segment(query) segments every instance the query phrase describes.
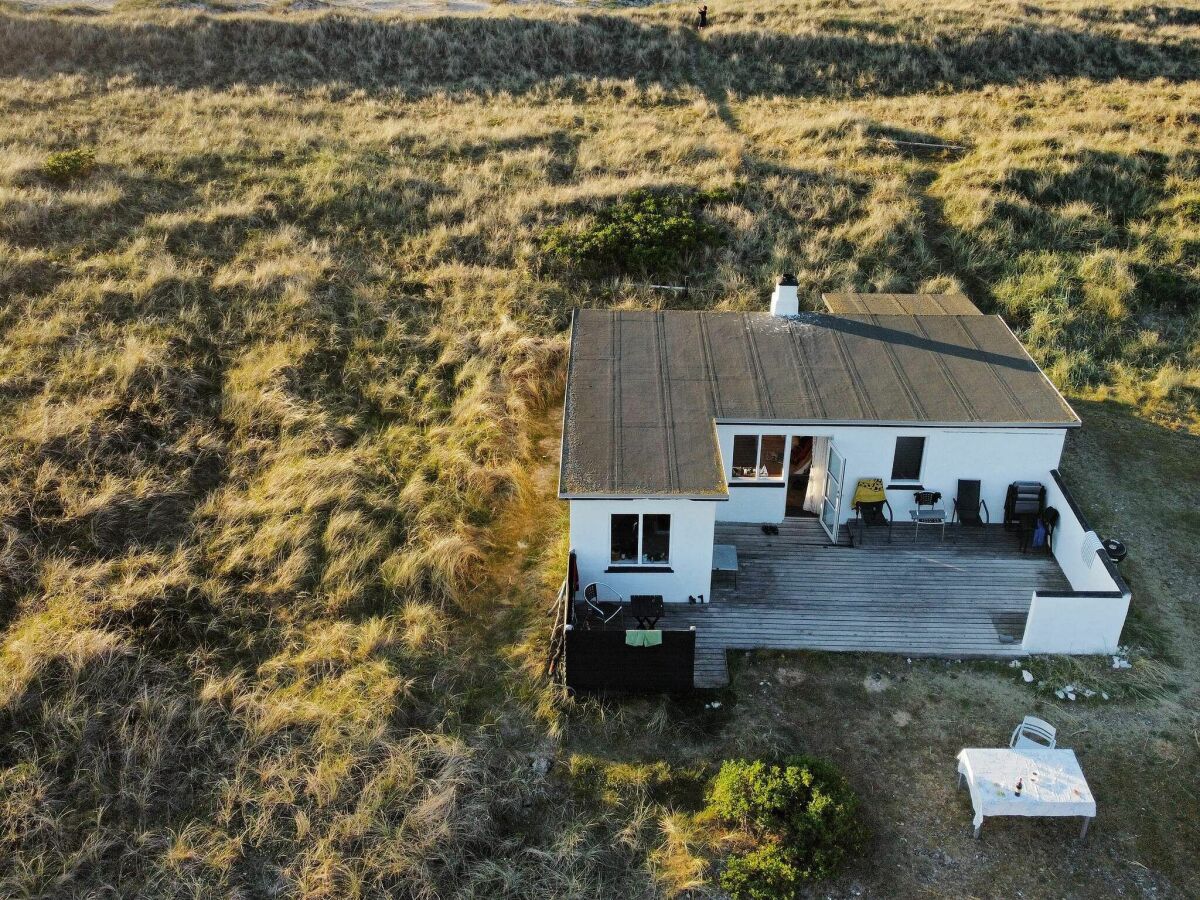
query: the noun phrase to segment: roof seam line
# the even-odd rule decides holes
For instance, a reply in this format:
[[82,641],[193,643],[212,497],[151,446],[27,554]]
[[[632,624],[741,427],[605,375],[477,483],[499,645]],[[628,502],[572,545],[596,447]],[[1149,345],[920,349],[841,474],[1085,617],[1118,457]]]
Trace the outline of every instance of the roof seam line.
[[851,363],[841,334],[836,331],[831,331],[833,342],[844,369],[849,379],[861,409],[872,418],[878,418],[878,414],[866,395],[865,387],[862,383],[857,371]]
[[815,401],[822,415],[827,415],[827,409],[818,389],[818,385],[809,368],[804,365],[801,356],[799,344],[799,332],[789,328],[790,337],[789,344],[791,352],[790,357],[797,373],[806,386],[810,395]]
[[[923,417],[929,414],[917,396],[902,368],[896,355],[894,347],[890,344],[884,343],[884,349],[901,389],[905,393],[916,412]],[[876,315],[872,315],[871,319],[876,325],[880,324]]]
[[712,353],[708,331],[703,315],[697,314],[701,341],[701,345],[706,379],[709,389],[706,393],[710,404],[709,413],[714,419],[722,407],[719,384],[713,373]]
[[[1004,378],[1000,376],[993,364],[987,364],[989,372],[1012,402],[1015,408],[1028,417],[1029,413],[1027,408]],[[961,320],[956,318],[955,320],[959,327],[974,347],[981,352],[984,352],[975,337]],[[1035,368],[1041,369],[1035,363]]]
[[664,314],[659,310],[655,320],[658,355],[660,401],[663,414],[663,421],[668,425],[663,429],[666,456],[665,464],[668,480],[672,488],[677,488],[680,482],[674,437],[674,420],[668,367],[666,357],[666,345],[664,339]]
[[618,456],[622,454],[621,425],[621,384],[622,380],[620,370],[622,356],[619,351],[620,327],[620,317],[610,312],[611,332],[611,345],[613,349],[614,359],[611,369],[613,382],[612,389],[612,398],[613,427],[612,432],[613,444],[610,450],[610,480],[614,490],[618,485],[618,474],[623,468],[618,462]]
[[755,341],[751,337],[749,323],[744,312],[741,317],[743,328],[743,335],[754,378],[755,390],[758,396],[760,408],[774,417],[774,407],[770,397],[768,384]]
[[[950,387],[973,419],[979,419],[979,413],[966,395],[961,389],[945,361],[940,355],[935,355],[934,359]],[[918,318],[914,317],[914,322],[924,337],[930,340],[935,340]]]

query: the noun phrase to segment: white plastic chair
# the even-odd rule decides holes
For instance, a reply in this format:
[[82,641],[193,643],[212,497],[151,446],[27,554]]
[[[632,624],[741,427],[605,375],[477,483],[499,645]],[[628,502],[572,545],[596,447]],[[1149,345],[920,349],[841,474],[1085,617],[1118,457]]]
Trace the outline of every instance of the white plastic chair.
[[1026,716],[1013,732],[1010,741],[1010,748],[1017,749],[1054,749],[1056,745],[1056,729],[1044,720],[1033,716]]

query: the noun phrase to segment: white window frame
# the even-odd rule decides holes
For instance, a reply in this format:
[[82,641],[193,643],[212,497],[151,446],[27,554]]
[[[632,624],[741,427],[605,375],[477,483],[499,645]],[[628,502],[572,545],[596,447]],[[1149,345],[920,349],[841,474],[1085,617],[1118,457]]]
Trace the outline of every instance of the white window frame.
[[[649,516],[666,516],[669,520],[673,520],[673,515],[669,513],[641,512],[634,512],[622,513],[615,512],[610,514],[610,522],[609,533],[610,537],[609,566],[625,567],[629,566],[650,567],[662,567],[671,565],[672,546],[671,539],[673,532],[673,521],[669,521],[668,529],[667,558],[661,561],[643,562],[644,532],[644,517]],[[635,560],[613,560],[612,545],[612,518],[616,516],[636,516],[638,520],[637,531],[638,544]]]
[[[790,451],[788,434],[760,433],[751,434],[744,433],[733,435],[731,446],[730,469],[729,477],[730,483],[753,483],[764,482],[781,484],[786,482],[788,457]],[[739,437],[743,438],[750,437],[755,438],[755,450],[756,468],[754,477],[733,475],[733,467],[734,447]],[[765,468],[762,464],[762,438],[769,437],[782,437],[784,449],[780,475],[776,476],[758,474]]]

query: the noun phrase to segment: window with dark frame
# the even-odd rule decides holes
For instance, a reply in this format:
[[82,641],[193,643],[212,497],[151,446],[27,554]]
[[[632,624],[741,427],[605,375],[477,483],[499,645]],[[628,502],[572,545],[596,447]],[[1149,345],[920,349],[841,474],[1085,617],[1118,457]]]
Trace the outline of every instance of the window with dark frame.
[[733,456],[731,470],[731,477],[736,480],[782,480],[784,460],[786,448],[786,435],[735,435],[733,441]]
[[746,478],[751,479],[756,477],[758,452],[758,435],[735,435],[733,442],[732,476],[736,478]]
[[669,565],[671,518],[670,514],[613,514],[610,518],[610,561],[615,564],[631,566],[644,565]]
[[613,514],[611,518],[611,530],[610,553],[611,561],[615,563],[637,564],[639,549],[639,516],[635,514]]
[[671,516],[663,514],[643,515],[642,542],[642,562],[646,564],[666,564],[669,560]]
[[891,479],[897,481],[919,481],[920,477],[925,441],[924,437],[901,436],[897,437]]
[[761,441],[759,464],[759,477],[778,479],[782,478],[785,449],[785,437],[781,435],[763,435]]

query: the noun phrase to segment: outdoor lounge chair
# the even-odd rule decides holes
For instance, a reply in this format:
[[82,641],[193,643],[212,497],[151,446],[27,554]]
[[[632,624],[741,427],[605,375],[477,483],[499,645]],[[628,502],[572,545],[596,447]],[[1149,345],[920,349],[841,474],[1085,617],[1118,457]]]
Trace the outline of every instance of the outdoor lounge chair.
[[[606,625],[621,615],[624,607],[624,601],[622,596],[607,584],[595,582],[589,584],[584,588],[583,613],[586,621],[590,624]],[[605,589],[606,593],[613,596],[601,599],[601,588]]]
[[877,501],[859,501],[854,504],[855,520],[858,526],[860,546],[864,543],[865,531],[866,527],[886,527],[888,531],[888,543],[893,539],[891,530],[893,517],[892,510],[888,501],[884,499]]
[[957,495],[954,501],[952,522],[956,521],[964,525],[975,527],[981,527],[986,524],[990,524],[990,512],[985,502],[981,497],[981,482],[977,480],[958,480]]
[[1044,720],[1033,716],[1026,716],[1013,732],[1010,741],[1010,748],[1017,749],[1054,749],[1056,745],[1056,729]]
[[1041,513],[1045,503],[1046,491],[1045,486],[1038,482],[1013,482],[1008,489],[1006,499],[1004,525],[1010,529],[1018,527],[1023,528],[1031,527],[1031,523]]

